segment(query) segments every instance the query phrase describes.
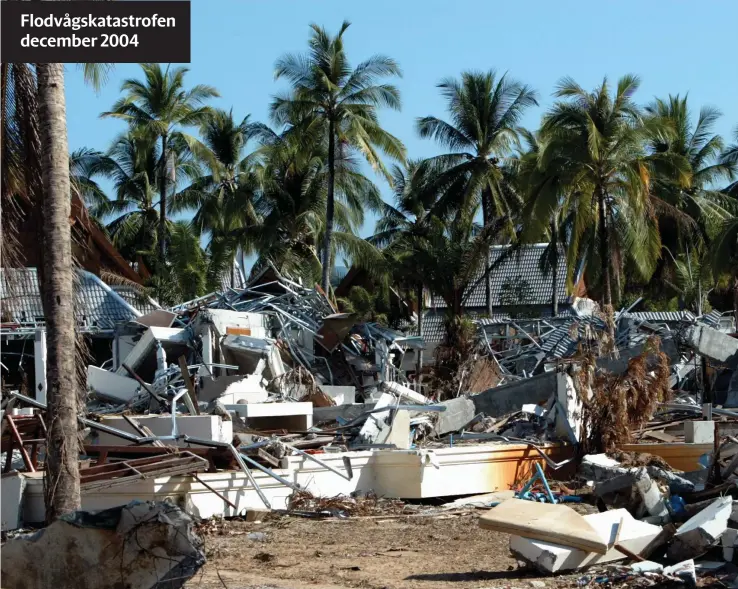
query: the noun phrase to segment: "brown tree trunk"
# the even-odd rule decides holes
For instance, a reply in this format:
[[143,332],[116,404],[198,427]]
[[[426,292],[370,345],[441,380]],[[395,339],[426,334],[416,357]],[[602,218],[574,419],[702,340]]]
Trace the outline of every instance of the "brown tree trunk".
[[162,162],[160,173],[160,206],[158,230],[158,243],[159,263],[163,269],[165,261],[166,249],[166,223],[167,213],[166,209],[167,201],[167,167],[168,167],[166,146],[167,148],[167,134],[161,136],[162,150],[161,158]]
[[[482,202],[483,224],[484,228],[488,227],[491,221],[490,217],[491,215],[491,191],[486,187],[482,192]],[[485,278],[485,300],[486,312],[489,317],[492,317],[492,304],[491,281],[491,275],[488,273]],[[485,258],[485,268],[490,266],[490,252],[488,247]]]
[[73,269],[70,220],[71,210],[68,145],[67,136],[63,63],[37,64],[38,90],[39,130],[42,153],[41,161],[43,186],[44,282],[42,289],[47,341],[47,375],[48,425],[45,477],[46,520],[50,521],[80,508],[80,501],[77,380],[75,373],[75,331],[73,311]]
[[738,332],[738,275],[734,276],[733,288],[733,292],[734,298],[733,302],[734,308],[734,314],[736,325],[736,329]]
[[558,228],[555,219],[552,219],[551,224],[551,238],[554,248],[554,254],[552,272],[552,312],[554,318],[558,315],[558,263],[559,259],[558,236]]
[[603,311],[608,317],[607,324],[612,347],[615,345],[614,320],[612,302],[611,277],[611,269],[609,255],[610,250],[609,237],[609,229],[607,226],[607,216],[606,211],[607,201],[605,191],[601,187],[599,190],[599,219],[601,267],[603,280],[603,292],[602,296],[603,306]]
[[[424,303],[423,296],[423,283],[419,282],[417,286],[417,302],[418,324],[418,329],[417,333],[419,337],[423,337],[423,307]],[[423,364],[423,350],[417,350],[418,354],[416,366],[416,370],[418,385],[420,388],[420,380]]]
[[329,295],[331,268],[331,251],[334,216],[335,164],[335,123],[331,120],[329,124],[328,168],[328,181],[327,194],[326,217],[326,224],[323,241],[322,262],[322,273],[321,286],[327,295]]

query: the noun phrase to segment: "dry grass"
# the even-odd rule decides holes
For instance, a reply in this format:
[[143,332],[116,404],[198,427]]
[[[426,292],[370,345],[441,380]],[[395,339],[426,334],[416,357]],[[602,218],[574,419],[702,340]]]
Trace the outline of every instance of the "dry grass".
[[594,354],[586,355],[578,376],[580,393],[592,389],[591,398],[583,398],[584,442],[581,450],[585,453],[614,452],[620,445],[631,442],[631,432],[640,429],[650,420],[658,404],[668,399],[671,392],[669,385],[670,368],[668,358],[660,349],[660,340],[654,336],[647,341],[642,353],[630,360],[626,371],[620,375],[596,370]]
[[402,513],[405,509],[405,504],[402,500],[381,498],[373,493],[369,493],[358,497],[353,497],[345,495],[339,495],[332,497],[317,497],[306,491],[296,491],[289,497],[288,510],[292,511],[321,512],[341,512],[346,515],[357,516],[385,515]]

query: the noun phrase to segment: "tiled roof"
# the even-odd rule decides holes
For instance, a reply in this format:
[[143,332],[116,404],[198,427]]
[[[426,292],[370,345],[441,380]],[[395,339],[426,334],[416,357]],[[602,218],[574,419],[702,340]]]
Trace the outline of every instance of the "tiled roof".
[[[84,332],[92,332],[113,329],[117,323],[130,321],[137,316],[135,310],[130,306],[97,277],[86,271],[79,271],[75,283],[75,296],[74,313],[77,326]],[[24,268],[20,269],[0,269],[0,294],[3,322],[8,321],[30,326],[45,322],[39,288],[38,276],[35,268]]]
[[146,314],[161,308],[149,297],[141,293],[134,288],[126,285],[111,285],[110,287],[128,303],[142,314]]
[[630,318],[642,321],[656,323],[688,321],[689,322],[695,321],[696,317],[689,311],[668,312],[662,311],[657,312],[631,312],[623,314],[623,318]]
[[[490,263],[498,262],[505,254],[505,258],[489,273],[491,287],[492,305],[498,307],[503,305],[500,299],[501,290],[507,281],[519,279],[526,282],[530,290],[530,299],[523,304],[542,305],[551,304],[553,280],[551,273],[544,277],[539,266],[541,256],[548,244],[525,245],[510,253],[510,246],[492,246],[490,252]],[[480,280],[473,290],[469,289],[465,294],[465,308],[486,307],[484,280]],[[563,302],[567,299],[566,288],[566,270],[567,266],[563,249],[559,258],[558,271],[558,282],[557,287],[559,301]],[[437,308],[446,308],[446,304],[441,297],[435,296],[432,305]],[[472,283],[473,286],[484,274],[485,267],[481,267]]]

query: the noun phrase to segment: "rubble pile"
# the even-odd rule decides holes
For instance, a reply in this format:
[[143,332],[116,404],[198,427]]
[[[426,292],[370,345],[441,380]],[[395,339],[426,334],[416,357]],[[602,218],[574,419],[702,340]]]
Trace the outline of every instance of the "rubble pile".
[[[661,578],[689,580],[703,558],[721,544],[726,560],[732,563],[738,524],[733,528],[733,495],[738,496],[738,410],[738,340],[717,314],[660,321],[624,311],[614,317],[615,339],[610,341],[607,322],[594,311],[547,319],[478,320],[478,338],[454,379],[455,395],[434,388],[428,371],[418,372],[426,345],[422,338],[342,314],[323,291],[300,284],[267,267],[247,285],[148,313],[116,326],[108,361],[87,367],[87,411],[78,418],[86,436],[80,457],[83,504],[113,508],[135,496],[179,497],[186,512],[203,519],[269,512],[338,517],[414,512],[402,499],[458,498],[443,509],[486,509],[479,525],[511,534],[510,550],[522,560],[547,573],[620,563],[611,578],[657,575]],[[3,532],[43,521],[43,457],[47,415],[44,401],[15,391],[3,396]],[[581,515],[562,503],[592,502],[601,512]],[[629,559],[637,568],[621,569]]]

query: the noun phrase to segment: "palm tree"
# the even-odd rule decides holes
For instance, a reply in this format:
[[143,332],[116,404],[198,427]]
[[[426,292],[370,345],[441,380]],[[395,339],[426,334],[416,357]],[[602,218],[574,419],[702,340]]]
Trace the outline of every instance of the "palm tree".
[[68,149],[64,87],[64,65],[59,63],[36,64],[38,90],[38,126],[40,142],[43,191],[43,266],[41,291],[46,325],[47,363],[47,399],[50,418],[48,426],[46,457],[46,493],[47,517],[49,521],[78,509],[81,505],[78,454],[78,400],[75,375],[75,332],[73,306],[73,268],[71,230],[69,219],[71,213],[69,153]]
[[[255,205],[258,221],[255,225],[246,227],[239,231],[249,246],[259,254],[252,271],[258,271],[264,264],[271,263],[281,272],[303,277],[312,282],[321,278],[323,268],[318,256],[318,248],[326,229],[325,212],[328,188],[325,141],[320,137],[308,137],[301,125],[293,125],[280,135],[264,126],[259,129],[262,161],[257,170],[259,190]],[[373,246],[355,235],[364,222],[364,207],[377,208],[381,200],[377,187],[359,172],[356,162],[345,156],[335,162],[335,185],[334,221],[336,229],[333,234],[331,258],[341,251],[359,264],[372,268],[380,256]]]
[[[724,147],[722,138],[711,131],[720,114],[716,109],[704,107],[700,111],[696,123],[692,123],[686,97],[681,98],[677,95],[666,100],[658,99],[646,108],[646,112],[657,122],[649,138],[649,148],[652,153],[651,159],[658,165],[653,180],[651,196],[659,213],[659,228],[663,246],[676,256],[688,251],[702,248],[726,218],[730,216],[730,199],[713,187],[720,182],[734,178],[737,163],[720,158]],[[675,175],[673,163],[676,156],[688,167],[690,182],[686,186],[677,170]],[[662,267],[670,263],[673,257],[664,255]],[[663,134],[665,128],[672,132]]]
[[238,247],[233,238],[234,231],[257,222],[253,203],[256,186],[255,165],[259,153],[244,154],[247,144],[256,131],[256,126],[249,122],[248,115],[239,124],[234,120],[232,112],[216,109],[201,127],[202,141],[205,149],[201,155],[208,169],[205,174],[195,179],[193,183],[172,198],[171,212],[176,213],[188,210],[195,210],[193,224],[200,233],[209,233],[212,239],[219,240],[228,252],[231,270],[231,283],[233,287],[233,270]]
[[730,279],[733,292],[733,307],[736,323],[738,326],[738,216],[725,220],[721,229],[711,246],[711,252],[710,260],[713,271],[716,276],[725,275]]
[[276,64],[275,78],[287,78],[292,87],[290,94],[275,97],[271,106],[272,120],[280,126],[293,120],[296,111],[303,115],[300,119],[308,126],[319,125],[327,140],[327,192],[322,249],[322,288],[328,292],[332,261],[332,245],[334,226],[336,175],[336,159],[346,157],[347,152],[358,151],[374,168],[390,178],[376,150],[398,160],[405,160],[405,149],[401,141],[384,130],[379,123],[376,110],[382,105],[399,111],[400,105],[399,92],[395,86],[379,82],[382,77],[402,75],[396,61],[384,56],[375,55],[351,70],[343,44],[343,35],[351,24],[345,20],[337,35],[332,37],[324,28],[312,24],[308,55],[284,55]]
[[[143,129],[131,129],[117,138],[108,151],[88,166],[87,174],[105,176],[113,181],[114,200],[100,199],[91,208],[92,215],[101,221],[107,220],[106,228],[114,244],[125,258],[134,263],[141,257],[150,268],[155,261],[159,238],[160,212],[157,206],[156,180],[161,157],[159,143]],[[202,170],[186,148],[173,141],[169,158],[171,167],[180,181],[198,177]]]
[[[546,150],[545,142],[538,133],[522,130],[528,148],[519,154],[515,167],[516,185],[525,199],[523,217],[526,221],[519,232],[518,243],[509,249],[510,256],[523,243],[538,242],[544,239],[548,244],[541,254],[539,261],[539,267],[544,276],[552,275],[552,313],[554,317],[558,315],[558,288],[560,277],[558,273],[562,251],[567,255],[569,236],[574,219],[569,209],[568,195],[562,181],[567,172],[566,167],[567,162]],[[568,284],[571,277],[570,271],[564,278]],[[543,154],[554,155],[554,158],[543,159]]]
[[[721,161],[730,166],[738,166],[738,126],[735,127],[734,134],[735,142],[726,148],[725,150],[721,155]],[[738,199],[738,180],[729,185],[723,192],[737,199]]]
[[[451,122],[428,116],[418,119],[417,126],[420,136],[433,138],[451,152],[438,157],[448,169],[447,175],[467,177],[467,185],[463,191],[450,191],[447,198],[441,200],[443,206],[454,205],[462,210],[481,203],[484,227],[488,226],[495,217],[511,216],[511,211],[519,205],[504,172],[503,162],[519,143],[519,123],[526,109],[537,104],[536,93],[527,86],[508,78],[506,74],[498,78],[494,70],[486,72],[463,72],[460,81],[448,77],[437,86],[446,100]],[[487,312],[492,313],[490,283],[488,275],[485,284]]]
[[[661,247],[656,219],[650,193],[652,167],[646,156],[644,146],[647,130],[639,109],[631,98],[639,85],[638,77],[627,75],[620,79],[613,95],[606,80],[591,93],[584,90],[573,79],[565,78],[559,84],[555,96],[565,99],[556,103],[543,119],[542,136],[546,143],[546,152],[542,155],[543,161],[557,159],[562,162],[562,185],[568,198],[567,207],[575,216],[570,245],[574,257],[586,261],[586,269],[591,278],[600,276],[602,309],[611,320],[613,309],[613,275],[619,284],[625,259],[634,264],[636,271],[646,279],[650,275],[659,256]],[[610,337],[614,342],[614,325],[608,320]]]
[[196,139],[183,131],[186,127],[198,126],[205,122],[210,114],[210,107],[203,105],[208,99],[219,96],[217,90],[211,86],[199,84],[186,91],[184,81],[188,68],[180,67],[163,70],[158,62],[141,64],[145,80],[129,79],[122,82],[121,91],[126,94],[114,104],[111,111],[103,113],[103,117],[113,117],[125,120],[133,127],[145,132],[161,143],[157,165],[157,178],[159,185],[158,255],[160,263],[164,263],[166,250],[167,201],[173,152],[184,145],[195,152],[199,151],[200,145]]

